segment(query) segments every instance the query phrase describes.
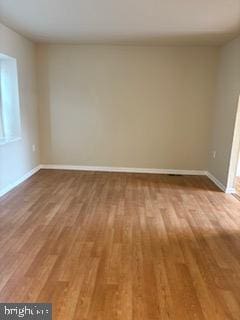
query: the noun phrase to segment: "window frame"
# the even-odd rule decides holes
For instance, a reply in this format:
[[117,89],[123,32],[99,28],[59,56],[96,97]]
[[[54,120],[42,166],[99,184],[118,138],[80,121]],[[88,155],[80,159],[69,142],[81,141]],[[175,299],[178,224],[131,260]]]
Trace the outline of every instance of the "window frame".
[[[0,131],[0,146],[14,142],[22,139],[21,120],[20,103],[19,94],[18,73],[17,63],[16,59],[10,56],[0,53]],[[2,81],[3,64],[5,60],[9,61],[13,61],[12,62],[14,66],[13,79],[13,84],[15,96],[15,111],[17,112],[15,122],[16,120],[16,128],[19,127],[19,133],[14,136],[8,136],[6,133],[6,129],[5,125],[7,125],[4,121],[4,112],[2,87],[3,87]]]
[[3,115],[2,100],[2,96],[1,81],[1,58],[0,60],[0,138],[1,140],[4,139],[5,133],[4,135],[4,130]]

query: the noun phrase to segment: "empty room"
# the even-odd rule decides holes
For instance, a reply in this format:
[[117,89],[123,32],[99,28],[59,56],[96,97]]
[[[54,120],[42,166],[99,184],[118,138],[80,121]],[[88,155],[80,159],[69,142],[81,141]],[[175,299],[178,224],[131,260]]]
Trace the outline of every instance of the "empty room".
[[118,1],[102,0],[0,0],[0,320],[29,319],[46,320],[240,320],[240,87],[240,0],[127,0]]

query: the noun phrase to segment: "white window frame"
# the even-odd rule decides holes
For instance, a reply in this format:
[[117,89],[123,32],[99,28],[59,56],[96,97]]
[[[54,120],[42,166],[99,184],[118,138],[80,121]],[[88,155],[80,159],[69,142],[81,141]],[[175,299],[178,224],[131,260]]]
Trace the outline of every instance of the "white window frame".
[[[17,71],[17,64],[16,59],[6,55],[0,53],[0,146],[9,143],[20,140],[21,138],[21,119],[20,115],[19,94],[18,82]],[[3,78],[4,67],[6,72],[7,67],[7,71],[11,76],[11,80],[7,82],[7,88],[10,92],[10,100],[11,101],[10,106],[7,98],[7,109],[4,109],[3,86],[3,82],[2,76]],[[9,116],[9,114],[13,114],[13,117]]]
[[3,116],[2,101],[1,86],[1,59],[0,62],[0,139],[3,139],[4,137],[4,131]]

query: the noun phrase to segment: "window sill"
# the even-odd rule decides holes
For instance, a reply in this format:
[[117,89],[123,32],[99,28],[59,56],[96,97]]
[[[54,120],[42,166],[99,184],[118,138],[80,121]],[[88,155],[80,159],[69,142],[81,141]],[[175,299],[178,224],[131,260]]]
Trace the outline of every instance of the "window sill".
[[8,138],[10,139],[4,138],[0,138],[0,146],[15,142],[16,142],[22,139],[23,138],[20,137],[16,138]]

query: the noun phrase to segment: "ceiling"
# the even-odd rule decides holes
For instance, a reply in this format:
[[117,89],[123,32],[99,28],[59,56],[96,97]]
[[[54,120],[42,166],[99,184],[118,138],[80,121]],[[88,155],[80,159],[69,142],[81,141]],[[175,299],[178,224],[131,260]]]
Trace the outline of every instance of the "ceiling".
[[0,0],[0,22],[12,28],[31,39],[40,42],[65,43],[132,43],[165,44],[220,44],[240,34],[240,0],[20,0]]

